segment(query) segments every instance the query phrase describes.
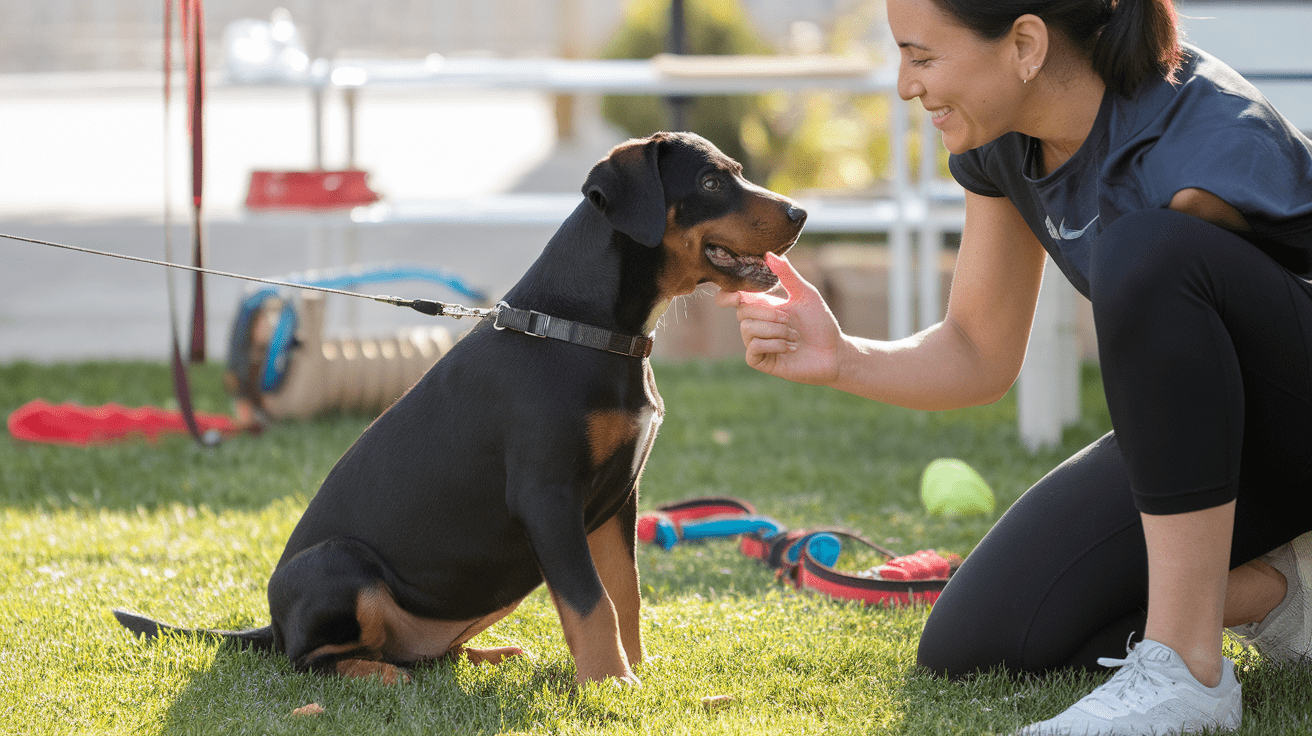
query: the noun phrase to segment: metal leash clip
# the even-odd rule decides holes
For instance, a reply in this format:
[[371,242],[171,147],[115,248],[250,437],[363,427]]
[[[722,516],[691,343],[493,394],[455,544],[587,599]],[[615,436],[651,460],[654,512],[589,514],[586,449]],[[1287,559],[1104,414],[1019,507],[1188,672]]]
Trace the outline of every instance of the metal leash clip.
[[506,325],[502,324],[500,318],[503,313],[502,308],[511,309],[510,305],[504,301],[500,301],[492,308],[491,313],[494,318],[493,323],[493,329],[500,331],[506,329]]
[[460,305],[439,303],[439,314],[457,319],[464,317],[484,318],[490,316],[495,317],[499,312],[498,307],[488,308],[471,308]]
[[397,306],[408,307],[425,314],[432,316],[445,316],[457,319],[464,317],[478,317],[495,316],[499,311],[499,306],[491,309],[472,308],[433,300],[417,299],[406,299],[398,297],[380,295],[368,297],[376,301]]

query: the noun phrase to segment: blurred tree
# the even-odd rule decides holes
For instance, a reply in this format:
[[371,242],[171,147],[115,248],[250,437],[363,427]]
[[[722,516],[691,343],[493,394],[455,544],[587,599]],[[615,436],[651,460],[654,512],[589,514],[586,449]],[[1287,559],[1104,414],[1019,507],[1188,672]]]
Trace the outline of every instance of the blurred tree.
[[[688,114],[689,126],[745,165],[749,177],[781,193],[796,194],[809,190],[879,193],[891,177],[892,153],[890,139],[891,113],[903,109],[885,95],[862,95],[820,89],[803,91],[781,91],[758,96],[720,96],[696,98]],[[847,0],[829,28],[822,29],[812,24],[796,24],[788,54],[826,54],[864,60],[874,65],[885,63],[884,0]],[[761,54],[774,52],[753,30],[738,0],[685,0],[690,54]],[[648,58],[667,49],[670,0],[630,0],[623,26],[602,53],[604,58]],[[605,98],[602,111],[608,120],[631,135],[641,136],[670,127],[671,115],[666,98],[613,96]],[[912,176],[922,147],[913,121],[908,139]],[[932,140],[930,150],[938,152],[940,175],[946,175],[946,152]]]
[[[891,158],[890,137],[890,101],[884,95],[855,95],[844,92],[817,90],[798,92],[777,92],[765,96],[741,124],[741,137],[750,159],[770,175],[762,181],[773,190],[793,194],[806,190],[871,190],[890,177]],[[883,29],[883,2],[876,0],[855,0],[837,19],[827,34],[818,31],[794,34],[810,41],[795,52],[826,53],[881,63],[882,48],[876,29]]]
[[[756,33],[738,0],[685,0],[687,53],[701,55],[773,54],[775,50]],[[741,141],[741,122],[754,112],[759,103],[757,96],[697,96],[688,105],[687,120],[690,130],[706,137],[730,156],[744,163],[750,177],[762,178],[766,171],[758,170]],[[666,51],[670,29],[670,0],[630,0],[622,26],[600,55],[608,59],[646,59]],[[607,120],[632,136],[644,136],[672,127],[672,117],[668,98],[614,95],[603,99],[603,113]]]

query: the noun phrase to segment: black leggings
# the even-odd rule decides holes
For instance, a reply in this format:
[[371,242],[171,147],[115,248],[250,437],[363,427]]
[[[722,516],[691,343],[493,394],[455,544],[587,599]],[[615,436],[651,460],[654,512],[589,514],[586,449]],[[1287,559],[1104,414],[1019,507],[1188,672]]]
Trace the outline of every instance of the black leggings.
[[1093,250],[1090,286],[1105,390],[1114,430],[1046,475],[1007,511],[956,573],[930,614],[919,647],[918,663],[939,674],[958,676],[999,667],[1010,672],[1040,672],[1069,667],[1093,668],[1099,656],[1123,657],[1128,636],[1143,631],[1147,596],[1147,560],[1140,513],[1169,514],[1206,509],[1237,499],[1230,565],[1238,566],[1312,529],[1307,503],[1312,476],[1312,286],[1288,272],[1243,238],[1194,218],[1164,209],[1124,215],[1103,232]]

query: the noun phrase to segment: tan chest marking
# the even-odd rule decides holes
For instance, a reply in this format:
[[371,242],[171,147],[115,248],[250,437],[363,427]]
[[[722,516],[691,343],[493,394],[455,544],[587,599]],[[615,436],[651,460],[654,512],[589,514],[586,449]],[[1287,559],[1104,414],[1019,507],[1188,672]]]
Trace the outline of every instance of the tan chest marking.
[[639,425],[637,419],[633,414],[619,410],[607,410],[590,413],[587,419],[587,440],[593,466],[599,467],[610,458],[626,443],[634,439],[639,434]]

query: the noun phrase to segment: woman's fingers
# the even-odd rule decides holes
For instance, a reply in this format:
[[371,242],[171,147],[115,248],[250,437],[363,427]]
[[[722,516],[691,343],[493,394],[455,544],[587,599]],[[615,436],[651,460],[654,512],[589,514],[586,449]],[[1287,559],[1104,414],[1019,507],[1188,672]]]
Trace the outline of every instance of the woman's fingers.
[[797,341],[801,335],[785,321],[768,320],[764,319],[747,318],[740,321],[740,330],[746,343],[752,339],[761,340],[776,340]]
[[780,278],[780,284],[787,294],[789,300],[793,300],[808,292],[816,292],[815,288],[801,276],[786,258],[772,253],[767,253],[765,257],[766,265]]

